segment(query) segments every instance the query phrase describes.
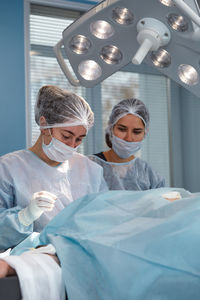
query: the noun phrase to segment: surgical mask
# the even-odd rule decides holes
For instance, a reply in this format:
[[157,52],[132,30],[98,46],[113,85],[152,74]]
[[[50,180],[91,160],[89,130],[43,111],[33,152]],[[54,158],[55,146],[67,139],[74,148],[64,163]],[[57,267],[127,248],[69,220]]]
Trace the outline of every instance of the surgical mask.
[[111,139],[112,144],[112,148],[117,155],[121,158],[127,158],[139,151],[141,148],[142,141],[138,142],[128,142],[124,140],[113,135]]
[[52,138],[50,144],[46,145],[43,141],[42,146],[44,152],[47,156],[50,159],[57,162],[63,162],[70,159],[77,150],[78,149],[78,145],[76,148],[73,148],[65,144],[57,139],[53,137]]

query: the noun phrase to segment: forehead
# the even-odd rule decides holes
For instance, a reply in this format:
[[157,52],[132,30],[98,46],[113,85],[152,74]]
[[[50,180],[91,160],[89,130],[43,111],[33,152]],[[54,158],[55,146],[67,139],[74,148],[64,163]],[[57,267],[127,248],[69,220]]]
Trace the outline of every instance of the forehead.
[[60,132],[72,133],[74,135],[78,136],[82,135],[86,135],[87,131],[85,127],[82,125],[76,125],[78,126],[74,126],[58,127],[53,129]]
[[132,114],[128,114],[124,116],[118,120],[116,124],[118,125],[122,125],[128,127],[133,127],[144,128],[144,124],[142,120],[137,116]]

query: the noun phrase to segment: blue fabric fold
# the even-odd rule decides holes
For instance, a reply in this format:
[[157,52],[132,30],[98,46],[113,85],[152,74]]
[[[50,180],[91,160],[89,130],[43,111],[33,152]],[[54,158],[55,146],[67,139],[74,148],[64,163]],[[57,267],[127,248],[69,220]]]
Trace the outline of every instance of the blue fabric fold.
[[18,247],[13,254],[20,253],[32,245],[52,243],[56,249],[61,265],[66,288],[69,300],[117,300],[145,300],[149,299],[158,300],[200,300],[200,294],[200,194],[191,194],[182,189],[176,189],[182,194],[182,199],[171,202],[163,199],[162,194],[175,189],[170,188],[161,188],[155,190],[132,192],[134,191],[113,191],[86,196],[73,202],[56,216],[44,229],[41,234],[31,241],[27,240]]

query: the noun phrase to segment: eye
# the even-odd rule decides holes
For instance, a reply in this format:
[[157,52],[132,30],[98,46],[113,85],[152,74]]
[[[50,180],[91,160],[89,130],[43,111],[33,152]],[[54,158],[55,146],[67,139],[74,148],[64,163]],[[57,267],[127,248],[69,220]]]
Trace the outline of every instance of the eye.
[[62,138],[66,140],[67,140],[71,137],[70,136],[62,135]]
[[134,134],[138,135],[144,132],[144,130],[142,129],[134,129],[133,132]]
[[122,132],[125,132],[127,129],[123,127],[117,127],[118,130]]

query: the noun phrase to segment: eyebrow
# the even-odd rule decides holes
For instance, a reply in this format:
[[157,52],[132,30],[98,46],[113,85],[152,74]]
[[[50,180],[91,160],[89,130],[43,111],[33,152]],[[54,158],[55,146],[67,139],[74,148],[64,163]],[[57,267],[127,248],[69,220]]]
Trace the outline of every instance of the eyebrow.
[[[124,128],[128,128],[129,127],[121,124],[118,124],[116,125]],[[134,128],[134,130],[143,130],[143,128],[141,127],[137,128]]]
[[[72,132],[68,130],[64,129],[62,130],[69,133],[74,136],[76,135]],[[81,135],[78,137],[85,137],[87,135],[85,134]]]

